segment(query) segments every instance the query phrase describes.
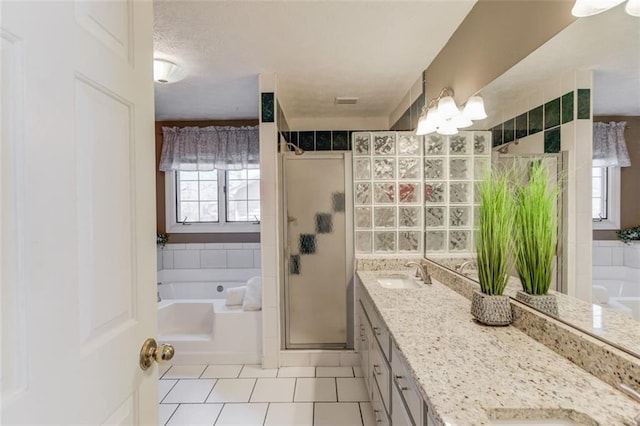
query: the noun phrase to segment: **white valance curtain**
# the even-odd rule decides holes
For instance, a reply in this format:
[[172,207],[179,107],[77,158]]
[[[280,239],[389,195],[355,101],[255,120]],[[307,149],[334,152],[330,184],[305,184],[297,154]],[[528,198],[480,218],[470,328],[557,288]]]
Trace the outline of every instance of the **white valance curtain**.
[[163,127],[163,144],[159,169],[163,172],[181,170],[186,171],[233,170],[259,168],[259,133],[258,126],[231,127],[227,126],[211,126],[209,127]]
[[627,122],[612,122],[608,123],[596,122],[593,125],[593,167],[627,167],[631,166],[624,136],[624,132]]

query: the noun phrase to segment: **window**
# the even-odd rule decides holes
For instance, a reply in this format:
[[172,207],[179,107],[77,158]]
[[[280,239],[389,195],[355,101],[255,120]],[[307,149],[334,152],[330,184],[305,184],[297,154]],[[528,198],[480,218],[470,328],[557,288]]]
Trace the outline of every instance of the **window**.
[[592,167],[592,209],[593,229],[619,229],[620,205],[620,168],[616,167]]
[[167,226],[168,232],[181,233],[210,232],[259,232],[260,210],[260,169],[244,169],[235,171],[215,170],[211,171],[178,171],[165,173]]

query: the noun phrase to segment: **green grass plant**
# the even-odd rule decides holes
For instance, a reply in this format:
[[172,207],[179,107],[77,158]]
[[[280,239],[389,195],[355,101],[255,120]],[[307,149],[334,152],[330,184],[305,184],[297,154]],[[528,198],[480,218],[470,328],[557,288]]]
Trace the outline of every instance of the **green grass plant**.
[[494,168],[485,173],[485,178],[478,184],[478,194],[480,198],[479,215],[479,226],[475,240],[479,279],[482,292],[488,295],[502,295],[509,278],[509,273],[513,266],[513,229],[515,209],[513,194],[513,169],[499,168]]
[[529,172],[529,181],[517,190],[515,196],[515,228],[514,226],[516,267],[523,289],[527,293],[533,295],[542,295],[547,294],[551,283],[553,271],[553,258],[556,250],[558,221],[555,208],[559,191],[558,185],[549,185],[549,172],[542,161],[536,161],[531,164]]

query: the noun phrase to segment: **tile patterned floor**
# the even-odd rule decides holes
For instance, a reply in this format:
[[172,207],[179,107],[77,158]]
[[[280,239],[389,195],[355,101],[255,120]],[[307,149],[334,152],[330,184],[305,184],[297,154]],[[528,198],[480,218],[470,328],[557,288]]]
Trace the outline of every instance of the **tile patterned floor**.
[[160,405],[159,409],[160,425],[192,426],[196,425],[289,426],[374,426],[372,410],[359,367],[283,367],[279,369],[263,369],[255,365],[189,365],[165,367],[160,370],[159,393]]

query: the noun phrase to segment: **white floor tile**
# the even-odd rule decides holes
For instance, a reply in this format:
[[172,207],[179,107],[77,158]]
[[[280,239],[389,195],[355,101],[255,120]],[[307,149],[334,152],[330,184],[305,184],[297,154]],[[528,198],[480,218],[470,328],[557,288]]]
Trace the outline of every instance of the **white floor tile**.
[[202,425],[210,426],[214,424],[224,404],[181,404],[175,412],[167,424],[168,425],[174,425],[183,426],[187,425],[191,426]]
[[219,417],[215,425],[218,426],[234,425],[251,426],[259,426],[263,425],[268,404],[266,403],[247,403],[245,404],[225,404]]
[[244,403],[248,402],[254,387],[256,379],[219,379],[214,387],[207,400],[208,403],[212,402],[217,403],[227,403],[231,402],[238,403]]
[[203,378],[237,378],[243,366],[241,365],[209,365],[205,370],[200,377]]
[[297,378],[294,400],[296,402],[314,402],[318,401],[333,402],[337,401],[335,379],[331,378]]
[[265,426],[281,426],[285,425],[306,426],[313,426],[313,403],[271,403],[268,408]]
[[207,365],[174,365],[163,375],[162,379],[195,379],[199,378],[202,373],[205,369]]
[[280,367],[278,373],[278,377],[315,377],[315,367]]
[[279,369],[264,369],[258,365],[245,365],[242,370],[239,376],[241,378],[250,378],[271,377],[276,377]]
[[375,418],[372,407],[370,402],[360,402],[360,408],[364,426],[375,426],[376,424]]
[[314,426],[362,426],[362,422],[358,403],[315,403],[314,422]]
[[310,365],[315,366],[340,366],[340,354],[334,351],[320,351],[318,352],[313,352],[309,354]]
[[292,402],[296,380],[295,378],[258,378],[257,382],[251,397],[251,402]]
[[159,425],[165,425],[175,411],[178,406],[178,404],[160,404],[159,407]]
[[208,396],[216,381],[213,379],[206,379],[204,380],[180,380],[167,395],[163,401],[165,403],[204,403]]
[[337,383],[338,401],[341,402],[345,401],[350,402],[361,401],[365,402],[370,400],[369,399],[363,378],[336,378]]
[[301,353],[298,351],[280,351],[280,366],[310,366],[310,357],[308,353]]
[[159,380],[158,385],[159,400],[161,403],[163,399],[172,388],[177,382],[177,380]]
[[353,371],[352,367],[316,367],[316,377],[354,377]]
[[158,370],[158,377],[161,378],[171,367],[171,365],[167,364],[162,364],[164,365],[159,365]]
[[360,366],[354,366],[353,368],[355,377],[364,377],[364,375]]

